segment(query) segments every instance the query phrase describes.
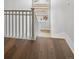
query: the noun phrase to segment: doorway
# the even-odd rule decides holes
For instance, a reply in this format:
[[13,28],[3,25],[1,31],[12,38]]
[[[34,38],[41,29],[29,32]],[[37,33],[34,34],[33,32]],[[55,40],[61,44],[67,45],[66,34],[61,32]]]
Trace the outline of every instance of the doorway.
[[36,36],[42,36],[45,37],[43,36],[48,37],[50,36],[50,1],[48,0],[33,0],[32,2],[32,6],[34,9],[35,14],[37,19],[37,32]]

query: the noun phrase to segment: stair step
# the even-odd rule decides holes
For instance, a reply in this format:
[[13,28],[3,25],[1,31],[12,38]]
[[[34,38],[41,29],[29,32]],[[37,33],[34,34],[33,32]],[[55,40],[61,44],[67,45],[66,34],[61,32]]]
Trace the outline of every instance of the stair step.
[[48,33],[50,33],[50,29],[41,29],[40,31]]

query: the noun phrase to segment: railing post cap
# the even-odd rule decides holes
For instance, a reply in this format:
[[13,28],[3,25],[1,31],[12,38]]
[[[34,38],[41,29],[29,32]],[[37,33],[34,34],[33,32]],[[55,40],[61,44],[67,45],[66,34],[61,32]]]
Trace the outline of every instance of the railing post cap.
[[34,10],[34,8],[30,8],[33,10]]

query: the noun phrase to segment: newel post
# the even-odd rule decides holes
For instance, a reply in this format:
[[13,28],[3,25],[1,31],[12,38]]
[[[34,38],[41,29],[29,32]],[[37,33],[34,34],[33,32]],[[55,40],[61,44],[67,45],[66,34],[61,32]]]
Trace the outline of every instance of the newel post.
[[32,9],[32,39],[34,39],[34,8],[30,8]]

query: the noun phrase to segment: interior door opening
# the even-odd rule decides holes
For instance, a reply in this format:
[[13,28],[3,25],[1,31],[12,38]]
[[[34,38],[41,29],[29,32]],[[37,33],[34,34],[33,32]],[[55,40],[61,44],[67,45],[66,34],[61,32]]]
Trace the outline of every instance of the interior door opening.
[[50,36],[50,17],[49,16],[51,15],[49,14],[50,12],[49,8],[50,10],[50,4],[49,6],[50,2],[49,0],[33,0],[32,5],[32,6],[34,9],[35,14],[37,19],[37,35],[35,36],[46,36],[44,37]]

